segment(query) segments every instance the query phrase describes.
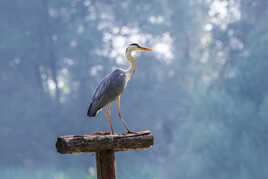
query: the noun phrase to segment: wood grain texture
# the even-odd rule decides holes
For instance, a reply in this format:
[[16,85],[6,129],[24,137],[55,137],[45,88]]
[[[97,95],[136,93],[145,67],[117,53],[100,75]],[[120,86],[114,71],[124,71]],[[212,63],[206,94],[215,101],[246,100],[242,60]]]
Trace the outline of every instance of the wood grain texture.
[[151,147],[154,143],[154,139],[150,131],[142,131],[135,134],[116,134],[112,135],[108,133],[103,133],[99,132],[91,135],[76,135],[62,136],[57,138],[56,147],[58,152],[62,154],[82,153],[95,152],[103,151],[108,150],[118,151],[141,150],[147,149]]
[[104,151],[96,152],[96,159],[97,175],[97,179],[116,179],[116,167],[115,156],[114,151],[110,150],[108,150]]

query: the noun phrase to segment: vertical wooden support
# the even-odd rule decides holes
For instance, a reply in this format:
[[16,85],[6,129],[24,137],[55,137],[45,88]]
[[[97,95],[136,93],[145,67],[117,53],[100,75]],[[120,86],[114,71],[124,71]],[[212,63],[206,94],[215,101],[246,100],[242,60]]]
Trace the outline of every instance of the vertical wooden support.
[[96,152],[96,157],[97,175],[97,179],[116,179],[116,168],[115,155],[113,150],[104,150],[106,151],[102,151]]

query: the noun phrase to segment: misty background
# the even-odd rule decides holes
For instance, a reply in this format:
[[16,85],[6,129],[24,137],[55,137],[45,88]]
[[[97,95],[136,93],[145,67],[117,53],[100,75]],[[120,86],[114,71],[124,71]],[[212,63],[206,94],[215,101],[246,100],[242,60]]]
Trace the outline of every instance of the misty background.
[[[154,0],[150,1],[82,0],[26,0],[1,0],[0,5],[0,135],[1,142],[0,153],[0,178],[41,179],[69,179],[78,178],[91,179],[96,178],[95,157],[89,154],[61,155],[56,152],[55,144],[57,136],[72,134],[88,134],[98,131],[109,131],[109,126],[103,111],[95,118],[87,118],[86,113],[94,89],[100,80],[116,67],[128,68],[124,56],[125,48],[132,42],[155,50],[151,52],[136,53],[137,67],[136,72],[121,98],[121,111],[130,128],[135,131],[151,130],[155,138],[155,145],[149,151],[136,151],[116,153],[118,178],[143,179],[183,178],[188,179],[259,179],[268,178],[268,84],[267,79],[268,59],[268,0]],[[112,107],[112,122],[116,132],[126,132],[117,115],[115,103]]]

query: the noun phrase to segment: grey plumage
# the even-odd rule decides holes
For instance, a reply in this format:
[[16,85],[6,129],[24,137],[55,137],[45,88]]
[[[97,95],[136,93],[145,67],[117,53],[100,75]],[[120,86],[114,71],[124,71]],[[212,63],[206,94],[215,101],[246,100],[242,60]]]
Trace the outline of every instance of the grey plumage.
[[89,107],[87,115],[90,117],[94,117],[105,105],[115,100],[117,96],[121,95],[123,92],[126,86],[127,82],[127,77],[126,72],[120,69],[116,69],[105,77],[99,84],[95,90],[92,99],[92,101]]
[[112,125],[110,114],[110,107],[112,102],[116,100],[117,106],[119,119],[121,120],[128,133],[135,133],[131,131],[130,131],[125,121],[122,117],[120,110],[120,96],[123,92],[126,87],[128,81],[131,79],[135,72],[136,66],[136,62],[134,58],[132,57],[131,52],[136,51],[152,51],[152,49],[150,49],[142,47],[135,43],[136,44],[130,44],[130,45],[126,50],[125,56],[128,61],[130,65],[128,69],[124,70],[125,69],[117,69],[115,70],[111,73],[106,76],[99,84],[95,90],[87,114],[90,117],[95,117],[98,112],[106,105],[107,105],[107,112],[106,110],[107,119],[109,123],[112,135],[114,132]]

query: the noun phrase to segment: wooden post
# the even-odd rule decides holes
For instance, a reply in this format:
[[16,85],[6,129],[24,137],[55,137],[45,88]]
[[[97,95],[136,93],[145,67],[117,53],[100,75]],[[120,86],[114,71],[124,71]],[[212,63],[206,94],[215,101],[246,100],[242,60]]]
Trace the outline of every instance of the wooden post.
[[116,179],[116,170],[115,172],[116,164],[115,160],[114,151],[112,150],[104,150],[106,151],[102,151],[96,152],[96,160],[97,174],[97,178],[100,179]]
[[76,135],[62,136],[57,138],[56,147],[58,152],[62,154],[84,153],[95,152],[96,154],[97,178],[100,179],[116,179],[116,164],[115,159],[114,152],[136,150],[142,150],[151,148],[154,142],[154,139],[150,131],[144,131],[133,134],[117,134],[111,135],[108,133],[104,133],[98,132],[91,135]]

